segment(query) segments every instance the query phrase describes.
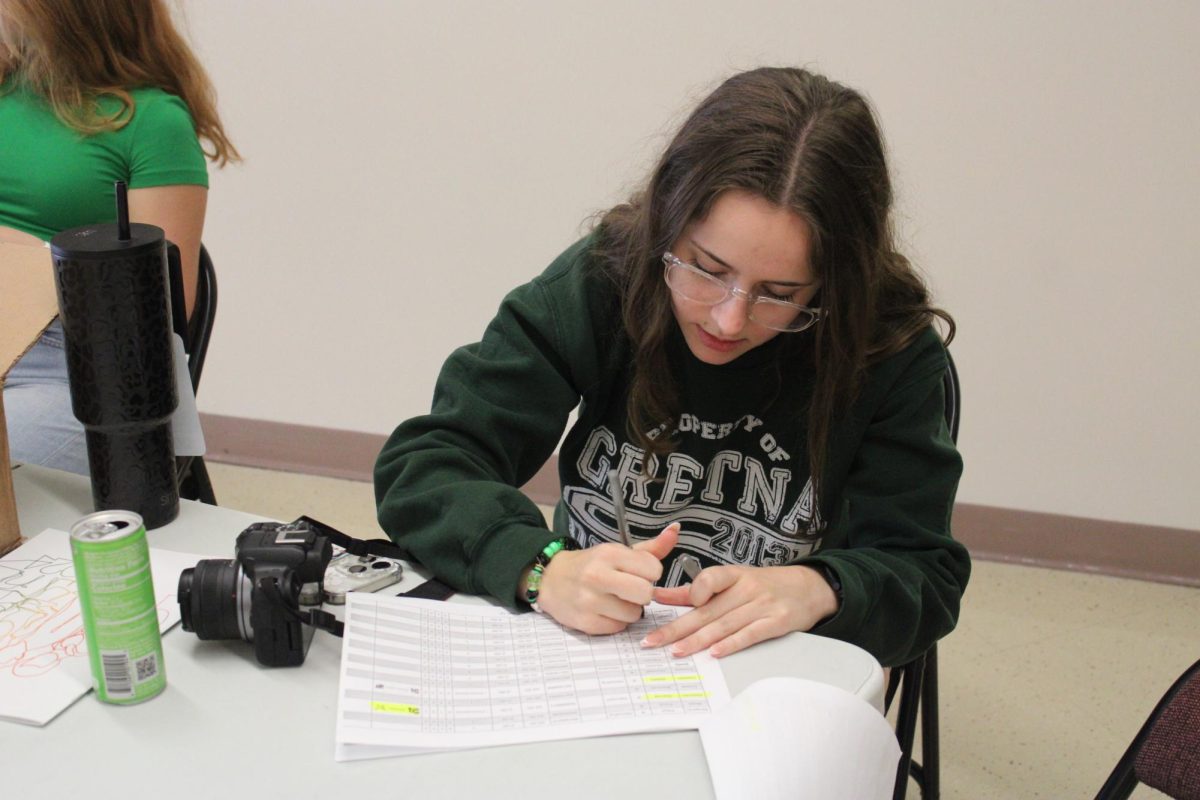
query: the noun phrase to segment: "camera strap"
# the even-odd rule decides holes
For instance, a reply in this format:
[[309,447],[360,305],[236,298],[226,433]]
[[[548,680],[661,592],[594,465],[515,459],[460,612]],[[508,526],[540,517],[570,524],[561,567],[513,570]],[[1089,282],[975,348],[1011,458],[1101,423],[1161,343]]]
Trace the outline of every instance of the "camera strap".
[[[360,540],[349,536],[327,524],[303,514],[296,522],[304,521],[335,544],[357,556],[371,555],[385,558],[404,559],[405,555],[399,546],[388,540],[380,539]],[[440,600],[444,600],[455,593],[455,589],[432,577],[418,586],[395,596]]]
[[344,632],[344,623],[337,619],[334,615],[319,608],[316,608],[297,615],[300,621],[330,633],[335,636],[342,637]]
[[298,612],[285,602],[275,577],[264,577],[258,583],[257,589],[289,617],[294,620],[328,632],[338,637],[342,637],[344,632],[344,623],[337,619],[336,616],[319,608],[314,608],[304,612]]
[[334,544],[357,556],[363,556],[372,555],[386,558],[403,559],[404,555],[400,547],[389,540],[383,539],[374,539],[364,540],[356,539],[326,524],[304,514],[294,522],[302,521],[307,523],[320,534],[326,537]]

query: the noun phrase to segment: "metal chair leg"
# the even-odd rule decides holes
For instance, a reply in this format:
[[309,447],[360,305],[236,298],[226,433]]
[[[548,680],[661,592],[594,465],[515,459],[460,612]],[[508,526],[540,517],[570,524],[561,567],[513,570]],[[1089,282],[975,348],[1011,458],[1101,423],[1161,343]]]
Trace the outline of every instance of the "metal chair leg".
[[923,679],[921,689],[921,706],[920,710],[922,738],[922,774],[920,782],[922,800],[940,800],[940,758],[937,651],[935,644],[926,653]]
[[198,456],[189,456],[177,458],[179,493],[181,498],[195,500],[211,505],[217,505],[214,491],[203,458]]
[[214,506],[218,505],[208,472],[203,458],[197,456],[192,463],[192,477],[195,482],[197,498],[200,502]]
[[921,690],[926,658],[922,656],[906,665],[900,690],[901,697],[896,726],[896,733],[901,752],[893,796],[893,800],[903,800],[906,795],[910,772],[911,757],[921,696]]

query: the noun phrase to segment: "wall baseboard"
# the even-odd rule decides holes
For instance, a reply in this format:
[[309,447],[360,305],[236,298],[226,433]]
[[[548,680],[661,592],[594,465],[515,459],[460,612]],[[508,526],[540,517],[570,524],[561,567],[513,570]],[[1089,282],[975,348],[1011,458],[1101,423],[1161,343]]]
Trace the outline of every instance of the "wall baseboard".
[[[953,531],[978,559],[1108,575],[1200,587],[1200,531],[1110,521],[973,504],[958,503],[953,514]],[[370,482],[374,462],[387,437],[382,435],[208,414],[200,414],[208,446],[208,461]],[[553,504],[558,498],[556,459],[552,458],[522,490],[539,504]]]
[[968,546],[973,558],[1200,587],[1200,531],[1103,520],[974,504],[957,503],[953,512],[952,525],[955,537]]
[[375,460],[387,437],[382,435],[219,415],[200,413],[200,419],[207,447],[206,461],[370,482]]

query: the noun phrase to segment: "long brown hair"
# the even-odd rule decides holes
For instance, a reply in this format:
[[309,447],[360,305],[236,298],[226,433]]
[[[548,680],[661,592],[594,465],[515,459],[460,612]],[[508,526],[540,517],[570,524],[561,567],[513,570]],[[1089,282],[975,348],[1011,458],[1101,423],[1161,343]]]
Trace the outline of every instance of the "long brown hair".
[[668,338],[675,323],[660,260],[689,224],[704,217],[721,191],[746,190],[801,215],[813,234],[810,260],[822,287],[815,301],[828,315],[810,331],[780,336],[811,337],[803,348],[791,347],[783,352],[804,351],[817,376],[808,415],[809,468],[818,489],[834,420],[853,400],[869,363],[902,349],[936,317],[946,322],[948,343],[955,327],[949,314],[931,305],[927,289],[906,258],[897,251],[891,216],[893,196],[881,133],[868,102],[857,92],[811,72],[793,68],[763,68],[732,76],[701,102],[674,136],[642,192],[606,213],[600,221],[597,252],[621,287],[623,326],[632,343],[634,365],[629,401],[629,435],[649,454],[664,454],[675,447],[669,436],[648,436],[649,431],[677,418],[679,401],[668,356]]
[[[29,89],[45,97],[62,123],[85,134],[119,129],[128,123],[136,110],[130,89],[155,87],[181,98],[188,108],[207,156],[220,166],[241,156],[226,135],[217,113],[214,88],[194,54],[173,25],[169,9],[159,0],[4,0],[0,5],[0,82],[15,77]],[[102,113],[97,101],[102,95],[117,98],[121,107],[114,113]]]

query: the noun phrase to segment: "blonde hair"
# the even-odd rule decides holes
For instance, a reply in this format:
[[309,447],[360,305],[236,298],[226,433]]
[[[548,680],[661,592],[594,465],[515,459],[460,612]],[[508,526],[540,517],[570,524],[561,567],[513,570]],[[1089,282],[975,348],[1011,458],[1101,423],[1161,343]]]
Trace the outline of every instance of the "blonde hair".
[[[172,22],[170,11],[161,0],[4,0],[0,5],[0,82],[17,79],[24,87],[44,97],[64,124],[86,135],[120,129],[130,121],[136,108],[130,89],[154,87],[179,97],[188,107],[205,154],[219,166],[242,158],[224,131],[216,110],[215,91],[204,69]],[[102,95],[117,99],[121,106],[115,113],[104,113],[97,102]]]

